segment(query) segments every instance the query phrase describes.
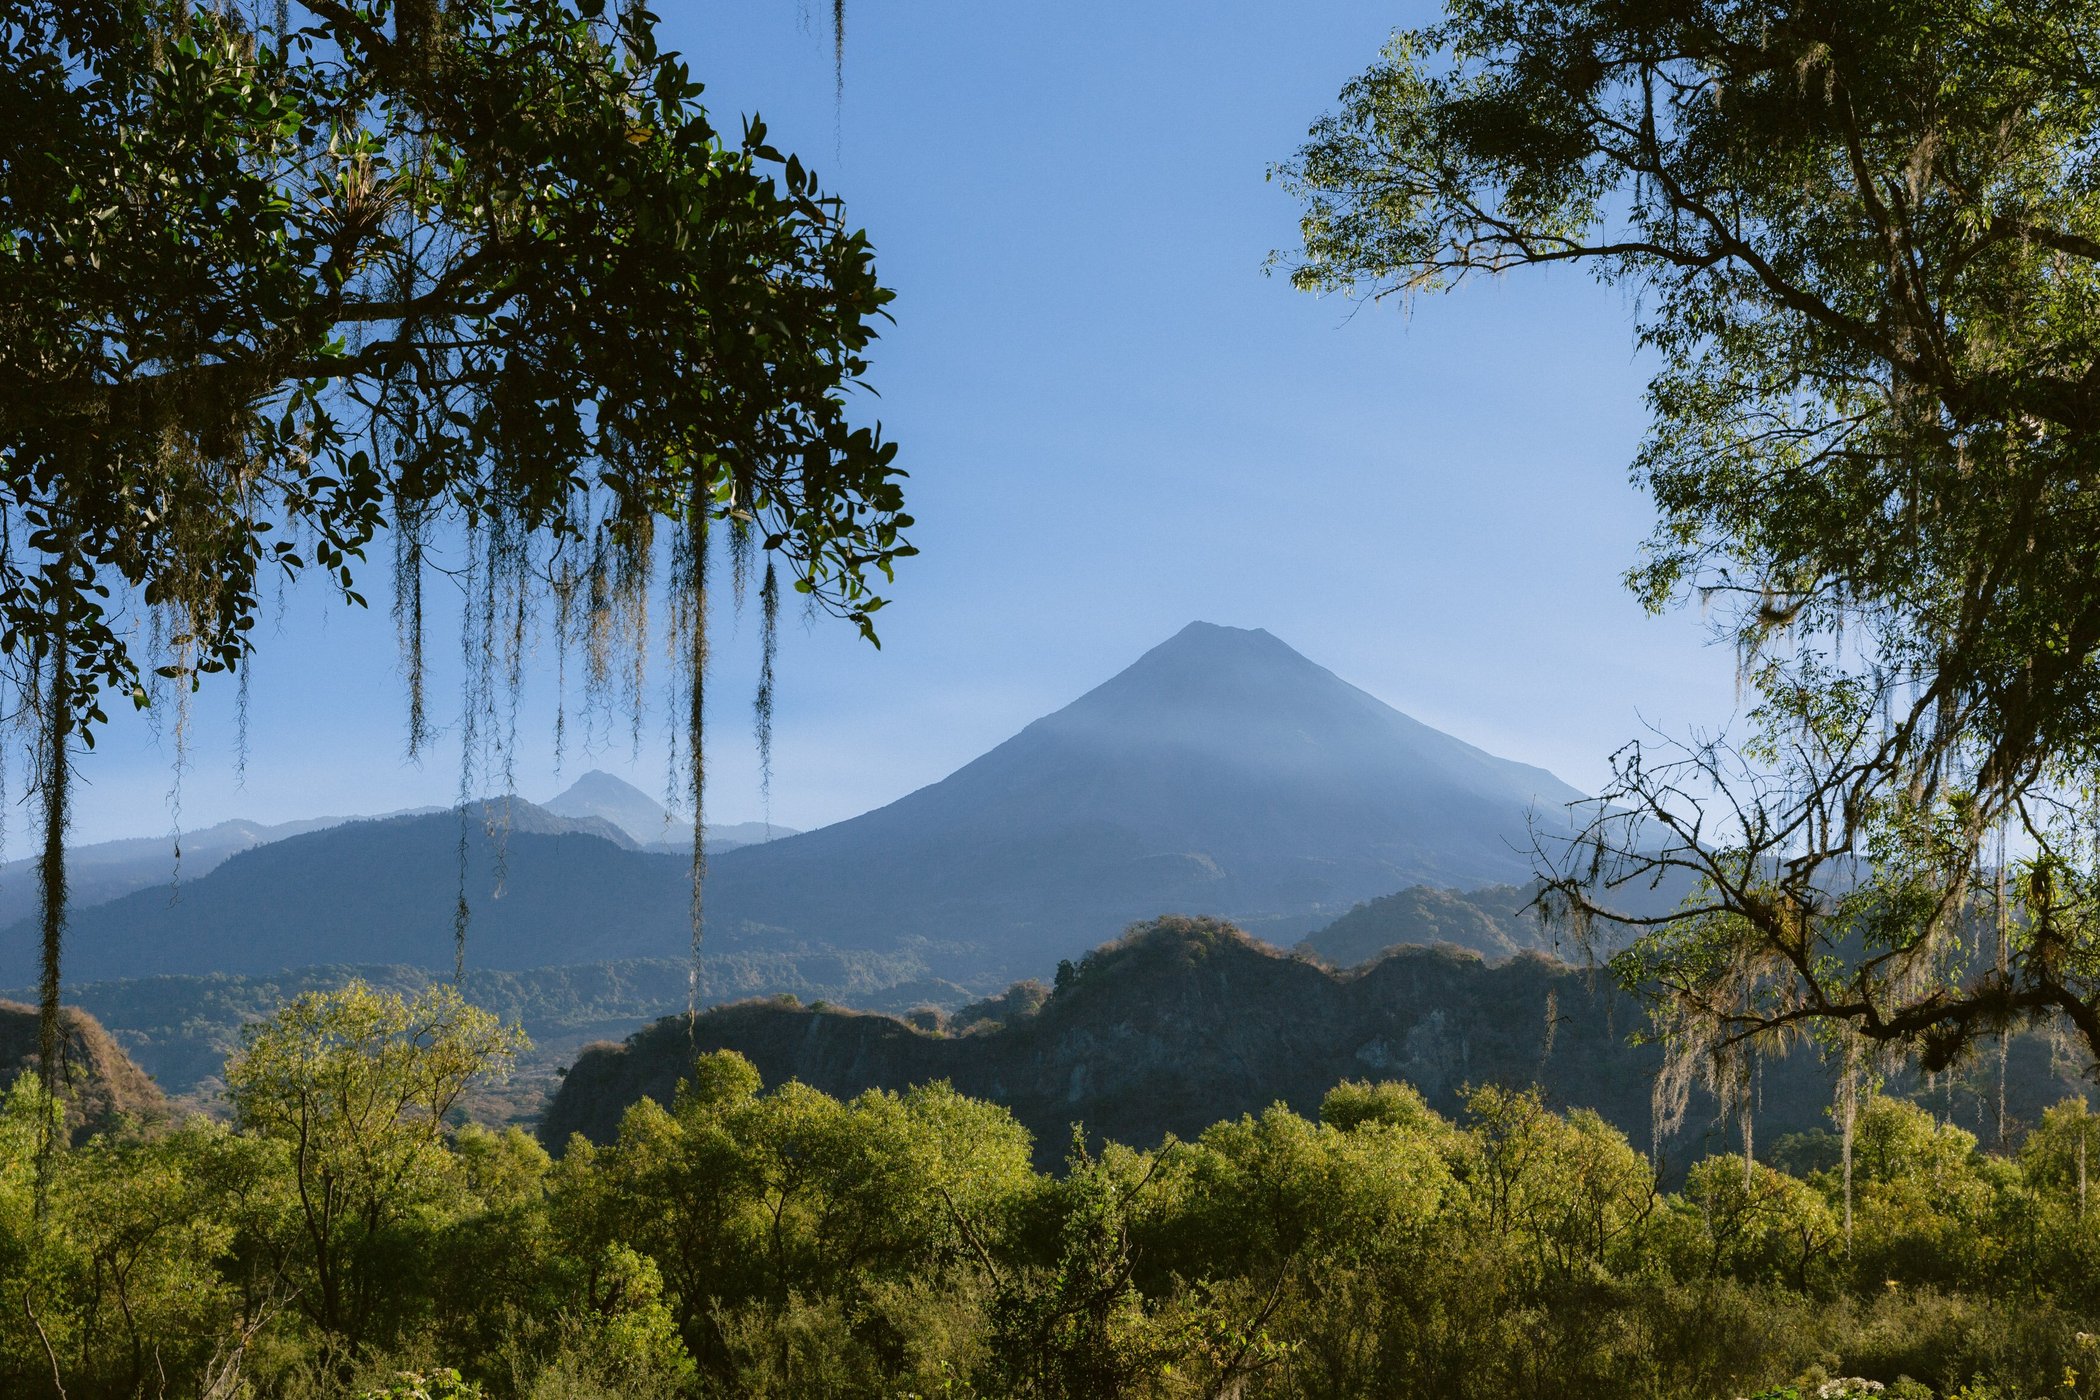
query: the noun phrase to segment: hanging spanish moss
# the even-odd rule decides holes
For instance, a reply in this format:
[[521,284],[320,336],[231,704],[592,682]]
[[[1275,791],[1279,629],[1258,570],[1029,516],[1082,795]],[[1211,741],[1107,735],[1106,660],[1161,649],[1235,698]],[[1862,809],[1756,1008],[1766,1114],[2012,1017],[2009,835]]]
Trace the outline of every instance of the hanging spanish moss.
[[754,728],[760,767],[760,790],[764,819],[770,832],[770,806],[775,685],[775,659],[778,643],[779,588],[773,561],[769,559],[766,564],[761,592],[761,654],[759,680],[754,702]]
[[843,68],[845,48],[845,19],[846,9],[845,0],[832,0],[833,55],[834,65],[835,105],[843,103]]
[[421,756],[431,739],[426,696],[424,595],[424,536],[429,524],[422,510],[396,506],[391,541],[393,548],[393,617],[396,630],[397,650],[402,660],[406,710],[405,755],[413,761]]
[[687,984],[687,1022],[689,1035],[695,1034],[704,926],[705,838],[705,775],[704,725],[709,611],[708,592],[711,504],[696,493],[689,499],[684,519],[674,536],[670,595],[670,634],[682,652],[676,672],[675,692],[683,699],[684,734],[674,736],[672,748],[674,766],[681,758],[692,823]]
[[[739,593],[764,552],[761,768],[768,777],[778,594],[784,582],[873,641],[878,585],[911,550],[894,445],[848,419],[889,294],[841,204],[754,122],[739,138],[714,129],[684,63],[657,47],[654,16],[639,2],[585,12],[560,0],[419,0],[376,28],[308,14],[317,42],[297,45],[280,0],[227,7],[147,0],[125,26],[100,25],[76,6],[36,7],[22,22],[21,49],[68,56],[35,70],[43,92],[24,120],[60,122],[78,148],[77,190],[10,189],[10,216],[42,231],[8,245],[20,264],[0,326],[0,676],[42,819],[39,1055],[56,1090],[70,780],[112,700],[174,719],[176,766],[169,806],[179,828],[191,698],[206,676],[236,673],[237,772],[247,764],[248,672],[265,583],[317,574],[341,602],[358,607],[369,550],[388,550],[410,759],[457,739],[459,884],[453,903],[455,973],[468,953],[474,823],[482,822],[500,884],[525,682],[542,647],[553,648],[555,756],[613,741],[640,752],[651,651],[660,625],[677,679],[672,755],[694,817],[692,940],[702,932],[708,528],[724,521]],[[430,692],[429,645],[452,614],[442,589],[457,589],[461,677],[455,730]],[[95,210],[154,208],[151,236],[124,243]],[[163,111],[168,66],[179,52],[190,106]],[[562,93],[562,103],[519,106],[519,90]],[[103,98],[115,92],[136,105],[112,125]]]

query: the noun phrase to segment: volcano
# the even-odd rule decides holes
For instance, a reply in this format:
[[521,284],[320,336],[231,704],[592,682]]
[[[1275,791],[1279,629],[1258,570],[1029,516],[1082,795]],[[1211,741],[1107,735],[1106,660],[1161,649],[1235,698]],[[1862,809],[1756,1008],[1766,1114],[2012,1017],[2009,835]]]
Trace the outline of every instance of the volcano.
[[1268,632],[1192,623],[1117,675],[945,778],[880,809],[797,837],[729,853],[710,867],[709,932],[734,940],[792,934],[839,945],[882,946],[909,939],[977,946],[1003,967],[1038,967],[1044,958],[1076,954],[1133,921],[1167,912],[1220,914],[1272,937],[1303,932],[1364,900],[1418,883],[1460,888],[1523,881],[1532,875],[1530,822],[1565,825],[1564,805],[1583,796],[1545,770],[1498,758],[1408,717],[1301,655]]

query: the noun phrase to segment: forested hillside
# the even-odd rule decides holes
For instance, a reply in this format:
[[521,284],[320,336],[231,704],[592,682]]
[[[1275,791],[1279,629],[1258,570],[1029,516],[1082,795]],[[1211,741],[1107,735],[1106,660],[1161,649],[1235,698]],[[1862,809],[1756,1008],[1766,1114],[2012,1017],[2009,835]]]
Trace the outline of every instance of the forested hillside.
[[[949,1016],[896,1017],[760,1001],[662,1020],[618,1045],[591,1046],[576,1057],[542,1123],[542,1142],[557,1152],[572,1132],[610,1142],[629,1107],[646,1096],[667,1102],[696,1049],[735,1051],[773,1082],[793,1079],[844,1099],[872,1089],[900,1092],[940,1081],[1004,1106],[1035,1135],[1041,1168],[1061,1161],[1070,1124],[1083,1121],[1093,1138],[1151,1147],[1170,1134],[1191,1137],[1212,1121],[1281,1103],[1309,1115],[1338,1082],[1366,1076],[1406,1083],[1439,1113],[1458,1114],[1469,1093],[1488,1086],[1540,1091],[1549,1105],[1594,1111],[1653,1154],[1667,1176],[1698,1156],[1739,1140],[1735,1121],[1718,1121],[1711,1097],[1696,1095],[1683,1132],[1656,1141],[1652,1131],[1659,1048],[1630,1043],[1644,1023],[1642,1007],[1600,973],[1530,952],[1494,964],[1459,948],[1404,947],[1346,974],[1285,955],[1218,921],[1166,918],[1143,925],[1066,969],[1044,999],[1018,994]],[[1766,1143],[1832,1128],[1833,1073],[1807,1050],[1764,1065],[1753,1118],[1755,1137]],[[2054,1102],[2089,1092],[2074,1059],[2057,1059],[2042,1036],[2015,1040],[2007,1063],[2006,1130],[2013,1138]],[[1905,1073],[1888,1086],[1995,1140],[1998,1132],[1997,1056],[1927,1081]]]

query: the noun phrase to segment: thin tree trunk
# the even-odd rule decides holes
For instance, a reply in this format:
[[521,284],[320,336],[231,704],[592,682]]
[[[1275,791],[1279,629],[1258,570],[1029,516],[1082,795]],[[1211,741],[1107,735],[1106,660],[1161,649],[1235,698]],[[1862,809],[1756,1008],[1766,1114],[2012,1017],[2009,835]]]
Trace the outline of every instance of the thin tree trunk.
[[65,835],[69,821],[69,747],[71,727],[71,687],[69,643],[70,550],[55,570],[46,573],[55,582],[56,638],[51,655],[43,738],[46,744],[39,784],[43,813],[42,847],[38,870],[41,913],[41,950],[38,1040],[42,1086],[54,1104],[61,1090],[61,963],[66,897]]
[[1853,1237],[1854,1188],[1854,1151],[1857,1105],[1857,1065],[1851,1059],[1857,1050],[1848,1050],[1848,1060],[1842,1092],[1842,1122],[1843,1218],[1847,1255],[1851,1252]]

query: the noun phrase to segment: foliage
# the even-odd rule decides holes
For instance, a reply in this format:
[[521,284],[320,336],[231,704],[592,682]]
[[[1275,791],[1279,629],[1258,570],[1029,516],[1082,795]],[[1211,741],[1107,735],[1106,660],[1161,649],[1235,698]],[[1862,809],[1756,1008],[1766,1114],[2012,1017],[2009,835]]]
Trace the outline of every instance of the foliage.
[[2092,53],[2100,11],[2089,5],[1651,3],[1463,0],[1438,25],[1399,34],[1283,173],[1306,200],[1299,286],[1383,294],[1449,289],[1480,273],[1570,262],[1636,294],[1640,343],[1653,355],[1650,430],[1635,465],[1661,516],[1632,586],[1652,608],[1691,594],[1713,604],[1759,702],[1742,745],[1703,739],[1664,757],[1630,744],[1583,840],[1555,857],[1558,893],[1580,918],[1629,912],[1615,895],[1663,880],[1697,885],[1675,913],[1627,920],[1648,933],[1618,964],[1625,979],[1660,991],[1663,1030],[1729,1094],[1747,1092],[1743,1052],[1815,1026],[1864,1071],[1875,1046],[1917,1051],[1935,1071],[2025,1019],[2060,1018],[2100,1056],[2100,971],[2093,803],[2100,781],[2100,593],[2085,562],[2100,536],[2084,471],[2100,416],[2100,214]]
[[297,1280],[299,1305],[322,1331],[355,1353],[383,1311],[403,1304],[406,1237],[419,1217],[446,1209],[446,1198],[461,1189],[460,1170],[481,1155],[446,1150],[446,1118],[471,1081],[504,1068],[523,1038],[446,986],[433,987],[411,1001],[352,984],[335,993],[309,993],[285,1005],[273,1021],[248,1028],[243,1049],[226,1067],[237,1123],[247,1136],[278,1147],[290,1161],[298,1207],[291,1239],[280,1242]]
[[409,681],[409,748],[425,744],[423,574],[442,557],[466,588],[463,788],[509,750],[489,690],[517,683],[542,602],[561,650],[580,649],[591,693],[639,703],[653,584],[669,555],[669,623],[684,696],[680,722],[696,810],[710,526],[726,526],[738,595],[758,550],[768,651],[759,704],[768,707],[779,559],[811,605],[847,616],[872,640],[876,579],[911,551],[893,446],[847,417],[889,294],[875,281],[869,245],[799,159],[775,150],[755,118],[734,138],[711,124],[687,64],[659,48],[647,8],[585,0],[299,0],[267,17],[179,0],[30,0],[0,24],[0,643],[9,713],[29,720],[44,839],[45,1004],[55,1015],[70,762],[104,721],[109,696],[144,707],[248,661],[266,584],[312,572],[357,605],[366,550],[387,534]]
[[483,1394],[480,1387],[464,1380],[455,1369],[443,1368],[426,1374],[404,1372],[394,1382],[382,1388],[366,1391],[358,1400],[476,1400]]
[[[2100,1364],[2091,1331],[2100,1226],[2081,1209],[2076,1154],[2091,1117],[2075,1102],[2051,1110],[2014,1157],[1994,1156],[1912,1104],[1866,1095],[1856,1117],[1851,1231],[1840,1225],[1844,1180],[1830,1169],[1798,1177],[1737,1155],[1705,1159],[1670,1193],[1625,1138],[1590,1114],[1553,1112],[1535,1092],[1479,1086],[1455,1123],[1402,1083],[1340,1084],[1313,1121],[1278,1106],[1142,1152],[1076,1135],[1061,1172],[1033,1171],[1028,1136],[1003,1108],[935,1085],[841,1101],[792,1082],[770,1088],[734,1053],[700,1055],[669,1105],[642,1100],[607,1147],[577,1139],[554,1161],[524,1132],[448,1127],[446,1109],[468,1077],[498,1069],[515,1038],[445,987],[405,998],[355,987],[288,1003],[228,1068],[241,1120],[97,1137],[39,1168],[50,1101],[26,1074],[0,1105],[0,1393],[101,1398],[152,1392],[349,1397],[1061,1396],[1706,1397],[1718,1394],[2089,1395]],[[331,1233],[314,1233],[316,1202],[343,1202]]]

